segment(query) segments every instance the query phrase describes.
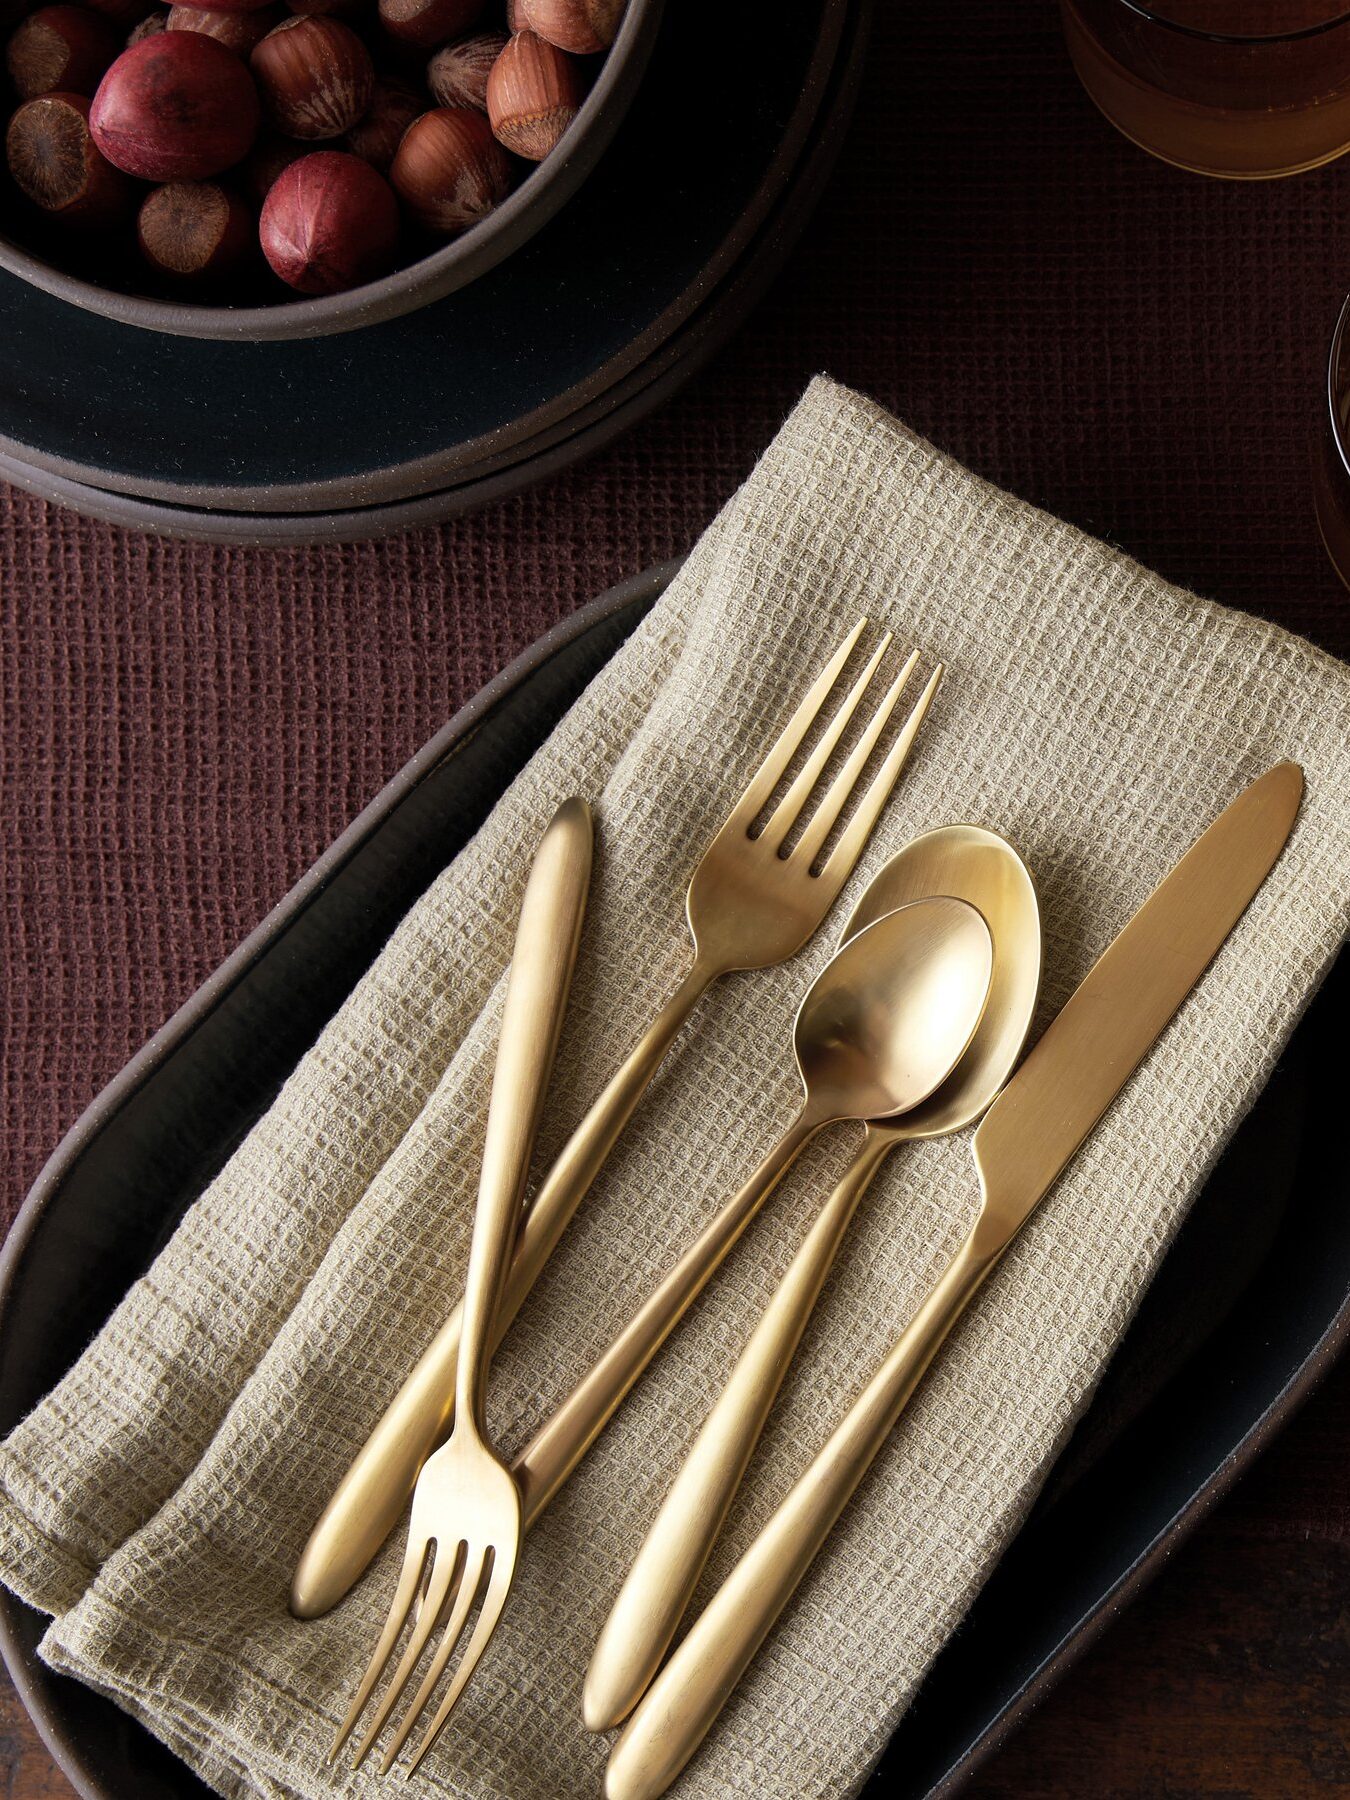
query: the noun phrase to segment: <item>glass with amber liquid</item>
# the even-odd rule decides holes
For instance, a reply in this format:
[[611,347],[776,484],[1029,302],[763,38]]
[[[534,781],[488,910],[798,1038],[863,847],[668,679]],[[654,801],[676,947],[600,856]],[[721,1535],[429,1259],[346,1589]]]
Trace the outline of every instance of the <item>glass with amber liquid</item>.
[[1068,50],[1088,94],[1113,125],[1148,152],[1178,166],[1216,177],[1256,179],[1292,174],[1328,162],[1350,149],[1350,11],[1327,0],[1150,0],[1060,0]]

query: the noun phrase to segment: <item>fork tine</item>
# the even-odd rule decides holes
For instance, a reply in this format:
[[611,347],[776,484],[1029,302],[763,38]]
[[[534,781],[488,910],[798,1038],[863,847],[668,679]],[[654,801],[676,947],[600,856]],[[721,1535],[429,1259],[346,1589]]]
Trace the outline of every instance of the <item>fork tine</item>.
[[336,1757],[350,1735],[383,1671],[414,1604],[426,1563],[429,1545],[424,1541],[418,1549],[409,1541],[394,1598],[374,1653],[346,1714],[336,1733],[329,1752],[329,1762]]
[[509,1560],[496,1551],[490,1579],[477,1623],[449,1689],[415,1752],[406,1772],[409,1777],[415,1772],[441,1732],[494,1633],[510,1590],[516,1560],[513,1546]]
[[866,617],[859,619],[816,680],[767,754],[729,815],[723,829],[737,823],[748,830],[763,809],[807,732],[819,713],[867,623]]
[[807,761],[766,823],[760,838],[768,848],[780,846],[792,828],[859,705],[891,640],[891,634],[887,633],[867,663]]
[[861,797],[854,815],[821,870],[821,879],[829,881],[837,890],[850,875],[898,778],[944,674],[944,666],[938,663],[880,769]]
[[425,1708],[459,1641],[479,1590],[487,1555],[484,1551],[470,1570],[468,1556],[454,1606],[423,1680],[409,1705],[383,1758],[380,1774],[388,1773]]
[[[456,1581],[462,1573],[465,1559],[461,1553],[463,1546],[457,1544],[453,1557],[444,1557],[438,1543],[430,1585],[400,1661],[368,1727],[355,1751],[352,1766],[358,1769],[383,1729],[408,1682],[435,1629],[439,1617]],[[439,1577],[441,1564],[448,1564],[447,1573]]]
[[864,732],[830,786],[805,830],[794,854],[809,865],[819,853],[858,782],[865,766],[890,720],[918,660],[918,654],[915,650],[908,657],[898,675],[887,691]]

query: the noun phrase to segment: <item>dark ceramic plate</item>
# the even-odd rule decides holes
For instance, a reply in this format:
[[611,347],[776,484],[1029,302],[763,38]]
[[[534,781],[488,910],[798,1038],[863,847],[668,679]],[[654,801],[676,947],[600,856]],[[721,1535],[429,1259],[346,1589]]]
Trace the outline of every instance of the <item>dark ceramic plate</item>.
[[321,514],[250,514],[200,510],[131,498],[57,476],[0,451],[0,477],[86,514],[129,527],[165,535],[233,544],[286,544],[371,538],[461,515],[543,479],[602,447],[675,391],[724,343],[769,285],[794,246],[825,187],[848,122],[861,73],[868,8],[867,0],[851,0],[837,55],[798,166],[787,174],[785,190],[729,273],[683,325],[634,370],[556,424],[510,450],[480,460],[469,479],[418,498]]
[[0,451],[18,462],[83,485],[183,506],[251,513],[318,512],[383,503],[458,485],[478,467],[560,423],[646,362],[692,315],[743,255],[801,163],[857,0],[784,0],[769,31],[755,10],[686,0],[666,11],[640,98],[592,175],[564,209],[512,257],[471,285],[415,313],[341,336],[276,343],[208,342],[140,333],[56,300],[0,273]]
[[[1350,1180],[1337,1149],[1339,1041],[1350,971],[1343,959],[1301,1026],[1279,1070],[1200,1197],[1040,1502],[928,1680],[885,1755],[873,1790],[912,1800],[949,1795],[1162,1561],[1298,1405],[1350,1331]],[[75,1358],[278,1088],[412,902],[476,829],[499,794],[660,593],[669,567],[621,586],[566,622],[495,680],[404,769],[258,929],[100,1096],[63,1142],[31,1191],[0,1259],[0,1431],[8,1431]],[[108,1700],[46,1669],[34,1655],[43,1619],[0,1593],[0,1647],[21,1694],[68,1777],[89,1800],[173,1800],[206,1792],[189,1772]]]
[[494,266],[542,228],[584,181],[617,129],[640,84],[659,25],[663,0],[630,0],[619,33],[562,145],[526,176],[512,194],[488,216],[452,242],[419,257],[388,276],[345,293],[317,298],[288,297],[278,281],[270,304],[214,306],[148,298],[135,290],[145,271],[133,265],[121,290],[101,284],[109,277],[91,253],[82,259],[94,267],[76,270],[59,242],[50,261],[45,243],[0,236],[0,265],[49,294],[107,317],[156,332],[225,339],[284,339],[347,331],[408,312],[460,288]]

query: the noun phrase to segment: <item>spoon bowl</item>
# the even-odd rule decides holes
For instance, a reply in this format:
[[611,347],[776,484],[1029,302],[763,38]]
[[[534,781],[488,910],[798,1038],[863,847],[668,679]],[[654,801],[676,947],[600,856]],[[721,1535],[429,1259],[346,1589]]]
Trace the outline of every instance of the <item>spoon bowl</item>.
[[949,1081],[978,1030],[990,992],[994,955],[990,930],[978,909],[963,898],[940,895],[929,894],[899,903],[851,931],[803,999],[794,1024],[794,1048],[807,1095],[806,1109],[821,1122],[844,1118],[867,1119],[909,1112]]

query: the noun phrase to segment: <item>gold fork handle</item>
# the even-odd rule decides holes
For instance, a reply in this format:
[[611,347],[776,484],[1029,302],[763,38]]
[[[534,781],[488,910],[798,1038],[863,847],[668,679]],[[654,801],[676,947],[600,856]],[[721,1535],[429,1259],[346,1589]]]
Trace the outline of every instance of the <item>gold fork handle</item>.
[[681,1318],[694,1302],[806,1142],[826,1123],[805,1106],[741,1189],[702,1230],[607,1349],[546,1422],[512,1466],[521,1490],[524,1524],[530,1527],[588,1450]]
[[[425,1459],[451,1429],[463,1307],[457,1305],[401,1386],[339,1483],[305,1545],[293,1576],[290,1603],[294,1616],[311,1619],[329,1611],[356,1582],[397,1522]],[[541,1185],[525,1218],[498,1305],[492,1341],[501,1339],[653,1077],[677,1033],[721,969],[698,958],[591,1107]]]
[[684,1614],[857,1205],[895,1140],[872,1132],[822,1208],[743,1349],[721,1395],[714,1403],[665,1497],[599,1635],[583,1688],[583,1717],[588,1730],[611,1730],[629,1714],[656,1672]]
[[754,1655],[798,1585],[937,1352],[998,1256],[979,1247],[976,1227],[911,1322],[817,1456],[746,1551],[645,1694],[611,1753],[604,1789],[606,1800],[653,1800],[664,1794],[699,1746]]

